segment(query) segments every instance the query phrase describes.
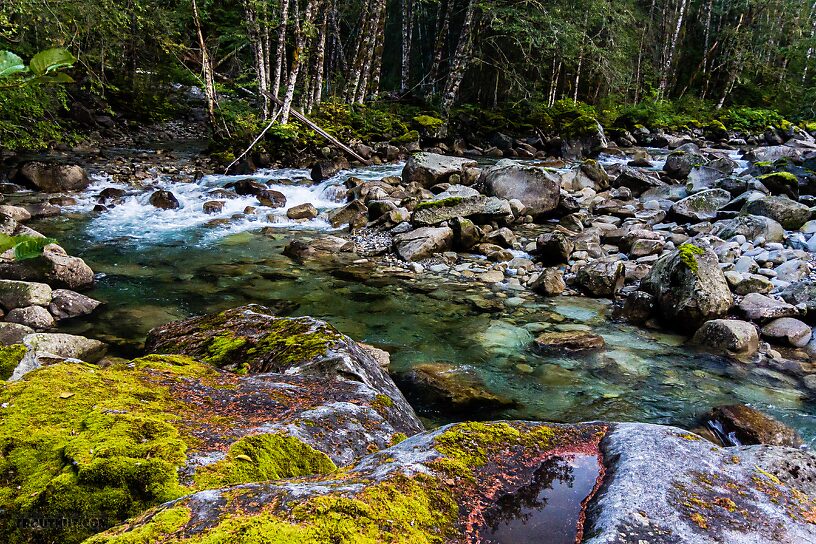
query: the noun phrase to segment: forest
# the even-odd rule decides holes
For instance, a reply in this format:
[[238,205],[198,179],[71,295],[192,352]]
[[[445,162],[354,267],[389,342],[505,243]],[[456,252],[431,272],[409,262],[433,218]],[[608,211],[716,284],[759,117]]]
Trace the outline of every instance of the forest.
[[788,120],[799,122],[814,119],[814,48],[816,44],[816,3],[797,0],[554,0],[194,0],[188,1],[156,0],[3,0],[0,12],[0,47],[27,59],[46,48],[64,47],[77,58],[70,85],[3,86],[0,95],[0,146],[7,148],[37,148],[72,137],[71,105],[77,102],[133,120],[162,120],[178,116],[183,105],[173,95],[179,85],[193,85],[203,90],[215,139],[251,140],[273,115],[280,124],[270,133],[292,138],[290,108],[316,115],[332,131],[344,137],[342,118],[365,111],[363,124],[393,122],[390,117],[478,115],[487,124],[512,122],[559,130],[557,115],[567,109],[589,114],[607,127],[643,125],[673,129],[719,119],[728,129],[759,129]]

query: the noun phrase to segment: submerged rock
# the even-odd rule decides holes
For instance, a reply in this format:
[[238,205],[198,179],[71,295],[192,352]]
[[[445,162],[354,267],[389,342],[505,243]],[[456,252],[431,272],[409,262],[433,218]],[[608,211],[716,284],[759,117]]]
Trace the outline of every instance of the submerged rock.
[[723,442],[724,446],[765,444],[769,445],[793,447],[800,447],[803,443],[802,439],[796,431],[788,426],[760,411],[742,404],[721,406],[715,408],[704,417],[708,426]]
[[561,331],[557,332],[546,332],[539,335],[534,343],[537,350],[544,352],[564,350],[571,351],[584,351],[601,349],[605,347],[605,342],[602,336],[585,331]]

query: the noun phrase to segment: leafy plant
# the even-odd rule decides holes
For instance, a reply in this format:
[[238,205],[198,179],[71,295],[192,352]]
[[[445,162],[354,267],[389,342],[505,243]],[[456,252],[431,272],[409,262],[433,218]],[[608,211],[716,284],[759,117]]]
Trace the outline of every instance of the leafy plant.
[[61,70],[72,66],[77,60],[67,49],[57,47],[45,50],[34,55],[27,66],[21,57],[10,51],[0,51],[0,81],[6,80],[0,87],[14,87],[26,85],[33,83],[44,84],[57,84],[74,82],[72,78]]
[[26,235],[12,236],[4,234],[0,234],[0,254],[13,248],[15,261],[21,261],[36,258],[42,255],[44,247],[57,241],[52,238],[37,237]]

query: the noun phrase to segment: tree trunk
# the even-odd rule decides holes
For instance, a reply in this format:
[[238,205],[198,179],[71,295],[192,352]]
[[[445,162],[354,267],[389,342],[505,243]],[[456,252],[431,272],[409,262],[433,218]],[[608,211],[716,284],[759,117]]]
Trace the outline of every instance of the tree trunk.
[[380,11],[378,19],[377,32],[374,43],[375,43],[372,53],[371,81],[369,86],[370,94],[374,99],[378,96],[382,71],[382,57],[384,48],[385,34],[384,34],[387,15],[387,0],[381,0],[379,7]]
[[687,0],[680,0],[680,4],[676,21],[665,61],[661,71],[661,77],[659,85],[660,96],[664,96],[668,89],[670,79],[673,79],[673,69],[678,39],[681,31],[685,15],[687,4]]
[[413,0],[401,0],[402,8],[401,19],[402,41],[400,91],[403,95],[408,91],[410,82],[410,62],[413,27],[412,23],[413,9]]
[[442,101],[442,109],[445,114],[449,112],[457,98],[460,87],[468,67],[472,59],[472,27],[474,22],[476,5],[476,0],[469,0],[457,48],[445,88]]
[[301,57],[304,53],[307,35],[305,28],[313,24],[313,14],[315,7],[315,0],[308,0],[302,21],[298,20],[296,12],[296,31],[295,29],[296,42],[285,96],[283,101],[281,117],[281,122],[284,124],[288,123],[289,116],[292,105],[295,90],[300,70],[301,62]]
[[286,38],[290,0],[281,0],[280,22],[278,28],[278,40],[276,54],[276,63],[272,94],[275,98],[279,98],[279,96],[286,54]]
[[434,54],[431,69],[429,76],[429,86],[431,90],[431,94],[436,94],[439,76],[441,72],[441,66],[447,41],[451,16],[453,8],[454,0],[447,0],[445,6],[445,11],[444,16],[437,31],[434,48]]
[[204,84],[204,89],[207,105],[208,119],[214,134],[219,133],[215,112],[217,99],[214,86],[214,81],[211,61],[203,34],[196,0],[192,0],[192,11],[201,53],[201,61]]

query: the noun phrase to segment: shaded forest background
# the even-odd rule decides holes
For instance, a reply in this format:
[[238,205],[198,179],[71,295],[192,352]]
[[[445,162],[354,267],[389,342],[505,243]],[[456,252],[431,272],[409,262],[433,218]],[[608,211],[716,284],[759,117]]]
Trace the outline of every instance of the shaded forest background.
[[278,121],[269,137],[294,141],[309,137],[291,118],[292,107],[312,115],[340,138],[410,138],[413,130],[432,127],[448,117],[468,116],[484,126],[507,130],[582,131],[595,118],[606,126],[679,128],[719,123],[732,130],[753,130],[816,118],[816,58],[816,1],[795,0],[245,0],[0,0],[0,47],[27,58],[44,49],[61,45],[79,59],[71,71],[74,85],[0,86],[0,148],[36,148],[73,139],[80,108],[136,124],[182,117],[190,104],[179,98],[182,85],[201,88],[215,137],[236,142],[250,140],[271,119]]

